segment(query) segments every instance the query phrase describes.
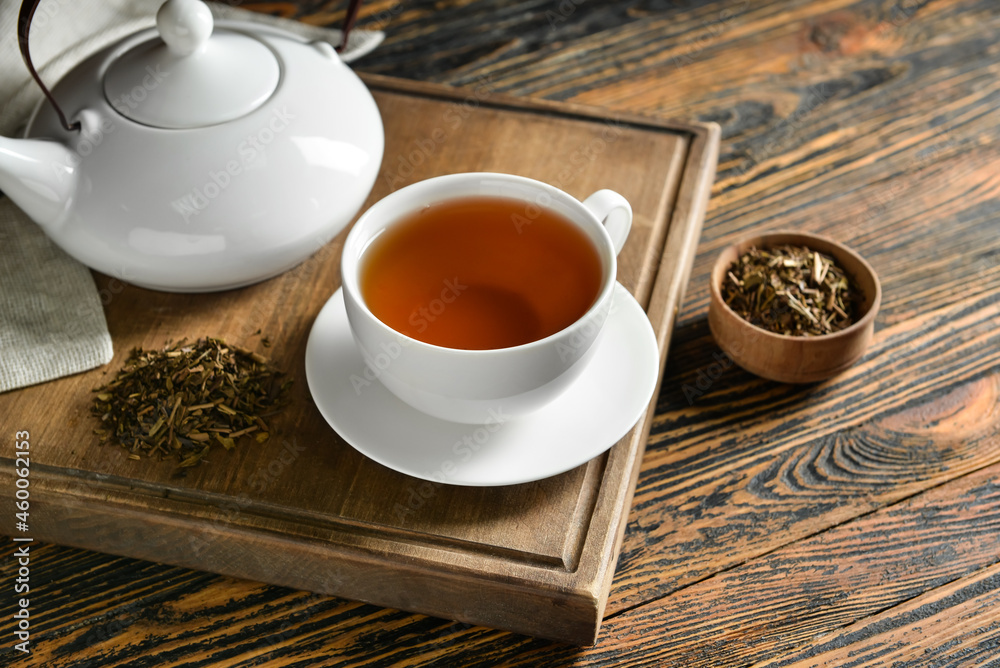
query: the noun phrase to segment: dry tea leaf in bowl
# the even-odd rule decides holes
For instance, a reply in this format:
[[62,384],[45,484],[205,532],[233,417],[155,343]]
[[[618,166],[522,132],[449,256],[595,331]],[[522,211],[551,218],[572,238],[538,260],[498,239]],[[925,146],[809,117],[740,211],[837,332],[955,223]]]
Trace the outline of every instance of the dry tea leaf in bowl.
[[848,327],[856,321],[861,299],[860,292],[831,256],[800,246],[783,245],[767,249],[752,247],[730,267],[722,286],[722,295],[726,304],[741,317],[754,325],[775,333],[794,336],[815,336],[833,333]]
[[163,350],[151,351],[136,348],[112,382],[97,389],[92,412],[101,420],[102,426],[95,430],[103,442],[111,441],[125,447],[131,459],[139,459],[141,455],[175,458],[182,469],[196,465],[216,446],[231,451],[244,436],[263,443],[271,433],[267,421],[286,401],[290,382],[262,356],[213,338],[204,338],[193,343],[183,340]]

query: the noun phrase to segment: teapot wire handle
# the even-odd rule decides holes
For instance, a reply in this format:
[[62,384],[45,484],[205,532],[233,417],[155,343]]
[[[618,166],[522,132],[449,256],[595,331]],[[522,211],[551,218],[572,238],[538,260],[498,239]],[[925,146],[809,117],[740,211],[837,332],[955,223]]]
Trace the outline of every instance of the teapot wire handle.
[[347,47],[348,35],[354,24],[358,10],[361,4],[361,0],[350,0],[345,16],[342,28],[342,37],[340,45],[336,47],[336,51],[340,53]]
[[50,91],[44,83],[32,63],[29,51],[29,32],[31,22],[40,0],[24,0],[21,5],[17,27],[19,47],[24,61],[31,75],[55,110],[64,128],[68,131],[80,131],[81,125],[79,121],[72,124],[68,123],[66,117]]

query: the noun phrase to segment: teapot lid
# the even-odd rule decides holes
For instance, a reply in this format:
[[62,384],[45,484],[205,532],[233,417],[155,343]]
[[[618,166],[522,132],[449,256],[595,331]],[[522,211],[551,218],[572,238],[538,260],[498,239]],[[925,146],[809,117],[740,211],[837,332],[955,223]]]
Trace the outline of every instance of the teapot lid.
[[211,12],[203,0],[166,0],[159,10],[155,21],[160,37],[147,40],[126,51],[111,63],[104,76],[104,92],[111,105],[125,117],[148,126],[171,129],[190,129],[223,123],[244,116],[262,105],[274,93],[280,78],[281,68],[276,54],[261,41],[248,34],[227,30],[213,32],[214,22]]

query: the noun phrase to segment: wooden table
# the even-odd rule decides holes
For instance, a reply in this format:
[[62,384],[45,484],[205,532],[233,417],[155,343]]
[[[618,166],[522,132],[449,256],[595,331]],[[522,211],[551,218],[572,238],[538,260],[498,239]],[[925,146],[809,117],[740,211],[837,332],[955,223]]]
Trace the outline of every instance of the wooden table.
[[[718,175],[685,303],[678,316],[656,413],[599,641],[593,648],[580,648],[369,605],[162,565],[55,546],[36,546],[32,553],[32,641],[50,657],[45,666],[580,665],[750,666],[1000,666],[1000,209],[1000,152],[996,147],[1000,100],[1000,13],[990,0],[614,2],[386,2],[366,5],[358,25],[386,29],[387,42],[355,66],[361,71],[468,86],[487,80],[498,92],[600,106],[612,111],[715,122],[724,130]],[[856,249],[877,269],[885,291],[874,342],[860,364],[825,384],[796,387],[762,381],[728,364],[713,342],[706,323],[708,271],[719,249],[742,235],[783,227],[826,234]],[[15,655],[10,615],[15,549],[6,541],[0,551],[4,617],[0,664],[43,665]],[[338,23],[345,3],[247,3],[246,7],[325,24]]]

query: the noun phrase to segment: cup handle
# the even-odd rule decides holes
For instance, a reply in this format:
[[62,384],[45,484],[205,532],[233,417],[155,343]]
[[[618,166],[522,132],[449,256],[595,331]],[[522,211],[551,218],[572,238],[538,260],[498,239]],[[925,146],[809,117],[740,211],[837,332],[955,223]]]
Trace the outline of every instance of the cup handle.
[[596,215],[608,231],[612,241],[616,255],[620,253],[626,241],[631,227],[633,215],[629,202],[621,195],[614,191],[607,189],[603,189],[595,192],[583,201],[583,205]]

